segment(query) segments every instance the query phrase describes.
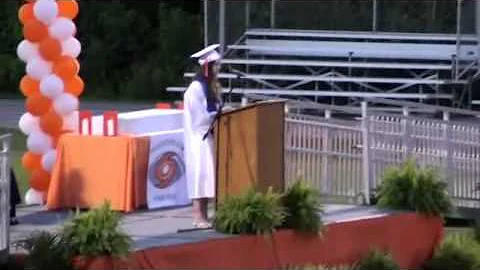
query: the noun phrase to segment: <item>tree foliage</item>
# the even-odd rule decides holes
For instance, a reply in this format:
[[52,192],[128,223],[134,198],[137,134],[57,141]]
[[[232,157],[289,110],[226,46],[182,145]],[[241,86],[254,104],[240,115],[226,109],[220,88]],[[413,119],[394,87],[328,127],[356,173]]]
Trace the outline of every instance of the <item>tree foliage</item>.
[[[87,86],[82,97],[88,97],[115,99],[121,98],[136,99],[164,99],[168,97],[165,87],[184,84],[183,73],[192,62],[187,57],[203,45],[202,32],[203,22],[201,13],[202,1],[184,1],[78,0],[80,5],[80,13],[75,22],[77,26],[77,38],[82,42],[82,53],[79,58],[81,65],[80,74]],[[343,0],[327,1],[300,1],[280,0],[276,5],[276,27],[291,28],[333,30],[355,30],[370,31],[372,26],[372,1]],[[384,31],[454,33],[456,28],[455,19],[456,1],[425,1],[379,0],[377,30]],[[22,39],[22,28],[17,17],[18,9],[24,1],[20,0],[0,1],[0,39],[0,97],[15,94],[19,95],[18,85],[21,78],[25,73],[25,65],[19,61],[16,55],[16,47]],[[238,0],[229,0],[227,5],[226,32],[227,42],[232,44],[245,30],[245,2]],[[270,1],[250,1],[250,27],[269,27]],[[209,0],[209,43],[218,42],[218,1]],[[465,1],[462,13],[465,17],[462,33],[474,31],[474,20],[470,18],[474,15],[473,1]]]
[[[113,99],[123,98],[136,99],[167,99],[165,88],[183,82],[183,73],[187,64],[188,56],[202,46],[202,22],[200,12],[200,2],[196,0],[194,4],[181,1],[138,1],[106,0],[102,1],[80,0],[80,13],[75,21],[77,28],[77,37],[82,45],[82,52],[79,58],[81,65],[80,75],[84,80],[86,85],[84,96]],[[19,61],[16,52],[16,47],[23,38],[21,25],[17,17],[17,13],[22,1],[1,1],[0,6],[0,19],[3,23],[0,32],[0,92],[2,96],[19,93],[18,86],[20,79],[25,73],[25,64]]]

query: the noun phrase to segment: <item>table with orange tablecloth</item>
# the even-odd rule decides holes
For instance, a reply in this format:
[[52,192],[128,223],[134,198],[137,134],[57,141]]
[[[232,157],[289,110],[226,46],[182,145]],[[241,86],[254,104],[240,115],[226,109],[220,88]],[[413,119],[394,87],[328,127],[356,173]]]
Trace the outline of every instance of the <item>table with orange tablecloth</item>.
[[113,210],[130,212],[146,204],[146,181],[149,153],[149,137],[118,136],[114,137],[96,136],[87,136],[67,134],[60,138],[57,149],[57,161],[54,167],[48,192],[46,205],[48,209],[83,208],[90,208],[98,206],[106,200],[110,201]]

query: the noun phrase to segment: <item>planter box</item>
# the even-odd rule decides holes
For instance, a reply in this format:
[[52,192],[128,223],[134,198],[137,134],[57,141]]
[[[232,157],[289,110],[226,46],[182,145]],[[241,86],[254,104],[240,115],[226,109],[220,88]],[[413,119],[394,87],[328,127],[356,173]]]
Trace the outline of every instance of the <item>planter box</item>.
[[[173,269],[177,268],[190,269],[278,269],[290,266],[302,266],[310,264],[319,265],[350,265],[356,262],[372,248],[377,248],[390,251],[394,259],[402,269],[417,269],[432,256],[435,249],[441,241],[443,236],[443,221],[439,218],[428,218],[412,213],[406,213],[330,224],[325,229],[322,236],[309,236],[290,230],[282,230],[275,232],[272,236],[258,235],[244,235],[219,239],[211,239],[200,242],[152,248],[131,253],[126,259],[114,258],[107,256],[101,256],[92,258],[78,257],[74,259],[74,266],[80,269]],[[22,261],[22,255],[18,255],[18,261]]]

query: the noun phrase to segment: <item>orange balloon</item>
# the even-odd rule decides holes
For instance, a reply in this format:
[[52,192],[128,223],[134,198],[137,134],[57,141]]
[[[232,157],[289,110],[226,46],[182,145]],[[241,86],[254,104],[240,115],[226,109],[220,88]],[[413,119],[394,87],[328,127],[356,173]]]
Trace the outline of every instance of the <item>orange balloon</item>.
[[25,97],[28,97],[35,93],[39,92],[39,81],[38,81],[27,75],[24,75],[21,80],[20,83],[20,89],[22,93]]
[[71,57],[65,56],[63,56],[56,61],[55,62],[53,68],[53,72],[65,81],[69,81],[73,79],[73,77],[77,75],[79,71],[79,64],[77,60]]
[[23,5],[22,5],[18,12],[18,16],[21,23],[24,24],[29,20],[35,18],[34,15],[33,3],[27,3]]
[[37,92],[28,97],[25,104],[25,107],[28,112],[35,116],[40,116],[48,112],[52,105],[52,101],[48,98],[44,96],[39,92]]
[[30,187],[43,192],[48,190],[48,188],[50,180],[50,173],[41,168],[36,168],[32,173],[29,180]]
[[29,151],[22,156],[22,161],[21,159],[22,165],[22,166],[28,170],[29,172],[33,172],[35,169],[40,168],[41,168],[41,155],[37,155]]
[[50,110],[49,112],[45,114],[40,117],[40,126],[43,131],[48,134],[56,136],[57,135],[62,131],[63,125],[63,120],[61,116],[57,114],[54,110]]
[[77,97],[83,92],[84,88],[84,83],[82,79],[77,75],[70,80],[66,82],[65,87],[65,91]]
[[47,37],[40,42],[39,47],[39,51],[41,56],[46,60],[50,61],[54,61],[60,57],[62,52],[62,48],[61,44],[58,40],[48,37]]
[[39,42],[45,38],[48,37],[48,27],[43,24],[39,21],[35,19],[29,19],[24,25],[23,30],[23,34],[26,39],[34,43]]
[[59,10],[59,16],[68,18],[73,20],[78,14],[79,12],[79,8],[78,3],[74,0],[61,0],[57,2]]

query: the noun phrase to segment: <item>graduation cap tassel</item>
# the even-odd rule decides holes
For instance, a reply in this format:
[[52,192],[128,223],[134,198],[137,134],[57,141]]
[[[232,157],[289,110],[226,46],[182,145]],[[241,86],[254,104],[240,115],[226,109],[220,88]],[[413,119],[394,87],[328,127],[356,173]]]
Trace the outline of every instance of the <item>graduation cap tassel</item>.
[[204,74],[205,78],[208,78],[209,73],[208,70],[208,62],[205,62],[204,65]]

